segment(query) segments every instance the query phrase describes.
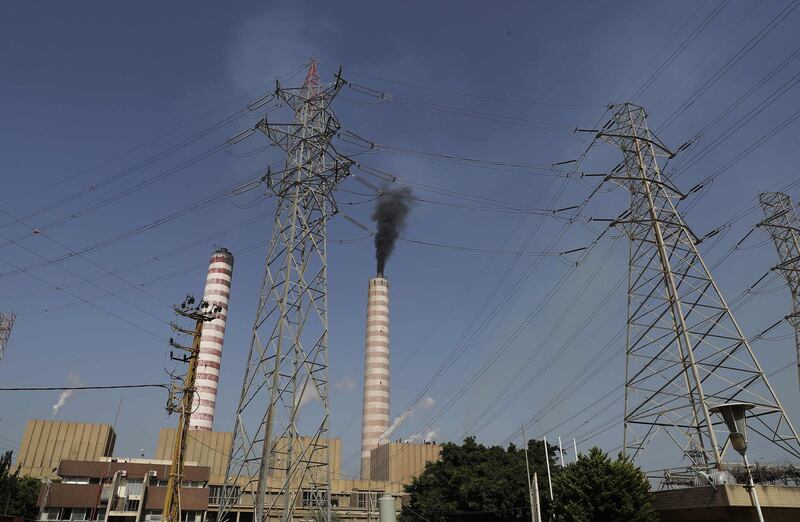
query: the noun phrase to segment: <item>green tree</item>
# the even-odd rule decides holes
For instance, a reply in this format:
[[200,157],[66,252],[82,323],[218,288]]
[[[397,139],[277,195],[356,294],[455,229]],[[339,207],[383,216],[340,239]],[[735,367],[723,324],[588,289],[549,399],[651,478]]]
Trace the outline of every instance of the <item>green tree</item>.
[[40,483],[37,479],[30,477],[19,477],[19,471],[11,472],[12,451],[9,451],[0,456],[0,512],[14,516],[21,516],[27,519],[35,519],[37,515],[37,505]]
[[[433,522],[450,521],[478,521],[497,522],[530,520],[529,501],[524,451],[511,444],[507,449],[498,446],[486,447],[475,442],[474,438],[468,438],[461,444],[447,443],[442,446],[440,461],[428,463],[423,473],[404,488],[410,494],[409,501],[402,509],[400,520],[404,522],[426,520]],[[544,447],[542,442],[532,440],[528,442],[531,474],[538,473],[540,494],[543,502],[543,517],[548,513],[549,505]],[[557,448],[550,446],[549,450],[550,466],[554,467]]]
[[621,455],[613,461],[597,447],[591,449],[588,455],[581,455],[577,462],[569,464],[553,477],[553,483],[555,504],[554,511],[557,520],[568,522],[610,522],[614,521],[647,522],[660,520],[652,505],[649,482],[642,471]]

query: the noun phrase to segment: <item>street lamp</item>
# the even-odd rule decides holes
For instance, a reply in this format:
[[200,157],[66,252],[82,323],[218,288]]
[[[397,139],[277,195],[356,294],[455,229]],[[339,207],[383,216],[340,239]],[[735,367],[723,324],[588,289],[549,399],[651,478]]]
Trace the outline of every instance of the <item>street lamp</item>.
[[720,414],[722,417],[729,431],[729,438],[731,445],[742,457],[747,471],[749,482],[747,489],[749,490],[752,501],[758,515],[760,522],[764,522],[763,513],[762,513],[746,453],[747,448],[746,425],[745,413],[756,406],[752,403],[738,402],[732,402],[715,406],[709,409],[710,412]]

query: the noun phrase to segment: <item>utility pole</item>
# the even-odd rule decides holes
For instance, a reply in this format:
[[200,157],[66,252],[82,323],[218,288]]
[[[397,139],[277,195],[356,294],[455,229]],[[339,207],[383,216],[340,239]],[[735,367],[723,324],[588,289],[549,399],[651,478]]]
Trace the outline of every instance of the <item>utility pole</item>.
[[[279,519],[290,522],[302,501],[303,508],[321,510],[326,521],[330,521],[330,484],[328,366],[327,221],[338,211],[333,194],[338,185],[348,174],[352,161],[338,153],[331,142],[341,127],[331,109],[331,103],[345,83],[338,74],[332,84],[321,85],[316,63],[312,59],[303,86],[296,88],[284,88],[278,83],[274,97],[293,112],[291,123],[276,123],[263,119],[254,127],[286,153],[285,167],[278,173],[269,172],[263,181],[276,198],[276,211],[239,403],[235,417],[233,439],[226,476],[229,482],[220,509],[220,519],[224,520],[243,495],[250,497],[241,501],[254,506],[254,522]],[[301,437],[298,428],[301,407],[306,435]],[[268,482],[275,487],[267,496]]]
[[538,486],[538,473],[535,472],[533,479],[534,495],[536,504],[536,508],[535,517],[533,518],[533,522],[542,522],[541,507],[540,496]]
[[549,493],[551,501],[552,502],[554,498],[553,491],[552,481],[550,467],[550,461],[549,448],[547,442],[546,435],[543,438],[545,458],[547,474],[549,489]]
[[179,358],[170,353],[172,359],[189,365],[181,385],[173,385],[167,405],[168,413],[179,412],[178,428],[176,429],[172,455],[172,459],[162,514],[162,522],[181,522],[180,491],[183,475],[184,459],[190,423],[192,403],[195,391],[195,381],[200,351],[200,341],[203,324],[216,318],[220,312],[219,306],[210,306],[206,301],[202,301],[195,307],[195,298],[190,295],[181,305],[173,308],[177,314],[195,321],[194,330],[187,330],[172,322],[173,331],[193,335],[192,346],[184,346],[170,339],[170,345],[187,353]]
[[773,268],[780,272],[786,280],[792,297],[792,311],[786,318],[794,329],[795,344],[797,360],[798,381],[800,384],[800,222],[788,194],[777,192],[759,194],[759,200],[766,218],[758,225],[772,238],[778,252],[779,264]]
[[[526,476],[528,488],[529,495],[529,499],[531,514],[531,522],[537,522],[536,515],[536,511],[534,506],[534,502],[533,491],[531,481],[529,460],[528,451],[528,442],[525,433],[525,428],[524,423],[521,427],[522,429],[523,445],[525,457],[526,469]],[[537,498],[537,509],[538,507],[538,496]]]
[[[724,470],[725,438],[718,435],[719,424],[712,421],[709,409],[717,404],[747,401],[756,404],[751,414],[759,426],[758,432],[763,439],[795,457],[800,457],[800,440],[698,250],[696,238],[676,208],[676,202],[686,197],[659,170],[658,158],[674,156],[669,149],[648,129],[645,108],[628,103],[612,106],[613,116],[596,135],[621,149],[624,159],[606,178],[627,189],[631,196],[630,209],[612,223],[626,234],[630,239],[624,425],[623,452],[633,459],[641,459],[646,449],[655,443],[657,450],[649,452],[649,459],[691,460],[691,470]],[[665,450],[674,443],[681,452],[673,457]]]

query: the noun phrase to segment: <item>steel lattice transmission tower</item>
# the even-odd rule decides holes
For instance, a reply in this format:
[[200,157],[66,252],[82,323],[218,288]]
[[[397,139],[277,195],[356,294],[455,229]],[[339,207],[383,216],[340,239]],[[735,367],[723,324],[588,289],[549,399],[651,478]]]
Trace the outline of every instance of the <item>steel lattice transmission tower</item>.
[[794,329],[797,360],[798,377],[800,380],[800,223],[790,198],[787,194],[776,192],[759,194],[759,200],[765,214],[765,219],[760,223],[760,227],[768,233],[774,242],[778,252],[779,264],[775,267],[784,277],[787,281],[792,298],[792,313],[786,317]]
[[15,314],[10,312],[0,312],[0,361],[3,358],[6,347],[8,343],[15,319]]
[[[613,106],[614,115],[597,136],[622,149],[623,161],[608,177],[631,193],[630,210],[614,222],[629,238],[629,275],[623,451],[632,458],[641,459],[646,448],[653,443],[659,450],[657,457],[672,462],[687,458],[694,470],[723,470],[728,437],[721,419],[714,418],[709,410],[716,405],[735,401],[755,403],[748,423],[752,447],[767,440],[795,457],[800,457],[800,441],[775,393],[697,249],[696,238],[676,210],[676,201],[684,197],[659,170],[658,158],[673,155],[647,128],[645,109],[632,103]],[[680,448],[674,456],[665,451],[667,447]]]
[[[264,118],[255,126],[286,153],[286,167],[279,173],[270,173],[265,179],[271,192],[276,196],[277,206],[239,404],[236,414],[233,441],[227,472],[229,486],[221,510],[221,518],[238,502],[254,505],[254,521],[260,522],[277,517],[290,521],[302,495],[303,505],[322,510],[326,520],[330,520],[330,503],[328,367],[327,254],[327,221],[337,211],[332,192],[348,174],[352,161],[336,152],[331,142],[340,126],[329,105],[345,83],[338,74],[332,84],[320,85],[316,64],[312,60],[303,86],[298,88],[276,87],[275,97],[294,111],[292,123],[273,123]],[[305,435],[301,437],[298,427],[301,406]],[[308,399],[319,399],[310,405]]]

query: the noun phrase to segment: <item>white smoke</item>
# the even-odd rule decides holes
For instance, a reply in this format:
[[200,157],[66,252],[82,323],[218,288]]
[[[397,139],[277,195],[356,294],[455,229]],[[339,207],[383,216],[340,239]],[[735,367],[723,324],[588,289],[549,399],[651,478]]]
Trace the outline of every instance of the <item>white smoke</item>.
[[429,410],[435,406],[436,402],[432,397],[428,396],[427,396],[422,399],[421,404],[421,405],[425,410]]
[[394,419],[387,428],[380,436],[380,442],[383,443],[389,440],[389,438],[400,426],[414,411],[414,406],[412,405],[404,410],[401,414]]
[[68,400],[73,394],[74,390],[63,390],[60,394],[56,403],[52,407],[53,412],[52,413],[52,417],[55,418],[58,414],[61,408],[65,405]]
[[[419,406],[424,410],[430,410],[436,403],[435,399],[429,396],[425,396],[423,399],[407,408],[398,416],[392,421],[388,427],[380,437],[380,442],[383,443],[388,441],[390,437],[411,414],[413,414],[417,406]],[[420,437],[421,433],[415,435]]]
[[[72,396],[75,390],[63,390],[60,394],[56,402],[52,407],[52,417],[55,418],[58,414],[62,408]],[[70,373],[67,377],[67,384],[70,386],[78,386],[80,383],[80,379],[78,375],[74,373]]]
[[439,437],[440,433],[439,428],[433,428],[433,429],[423,433],[422,431],[413,434],[402,441],[408,443],[415,443],[420,441],[425,442],[430,442],[434,440]]
[[426,433],[424,438],[423,441],[426,442],[431,442],[433,441],[437,438],[439,438],[440,432],[439,428],[434,428]]
[[355,380],[350,378],[345,378],[335,381],[334,386],[335,390],[346,392],[351,392],[356,390],[357,384]]
[[315,402],[320,400],[319,394],[316,387],[310,379],[306,379],[304,383],[303,388],[299,395],[297,408],[299,409],[310,403]]

